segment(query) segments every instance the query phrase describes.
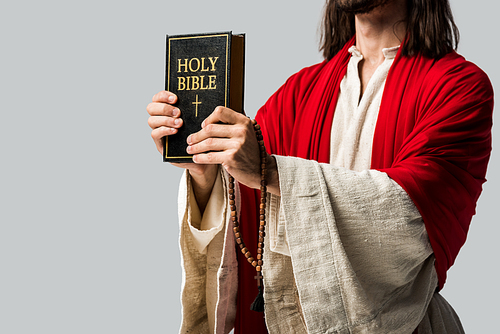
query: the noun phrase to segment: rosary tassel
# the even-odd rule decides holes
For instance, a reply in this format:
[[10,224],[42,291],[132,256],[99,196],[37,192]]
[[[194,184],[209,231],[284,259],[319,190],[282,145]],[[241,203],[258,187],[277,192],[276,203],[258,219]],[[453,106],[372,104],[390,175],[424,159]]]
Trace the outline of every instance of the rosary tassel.
[[260,312],[264,312],[264,304],[263,289],[262,285],[260,285],[258,286],[259,292],[257,296],[251,306],[251,310],[254,311]]

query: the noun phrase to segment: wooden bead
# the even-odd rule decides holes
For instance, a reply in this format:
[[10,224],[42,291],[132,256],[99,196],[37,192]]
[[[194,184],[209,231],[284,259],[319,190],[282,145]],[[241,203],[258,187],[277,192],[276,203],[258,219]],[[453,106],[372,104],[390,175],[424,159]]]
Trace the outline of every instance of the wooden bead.
[[241,250],[243,254],[246,254],[248,251],[249,250],[245,247],[244,246]]
[[239,243],[240,250],[246,247],[245,246],[244,242],[243,241],[240,245]]
[[254,258],[250,256],[250,257],[247,258],[248,262],[251,263],[255,261],[255,259]]
[[263,254],[263,250],[261,249],[257,249],[257,253],[259,254]]
[[231,182],[229,184],[229,189],[234,189],[234,184],[235,183]]
[[260,210],[260,215],[265,215],[265,210],[266,209],[262,208]]
[[[235,235],[236,238],[240,238],[240,233],[238,232],[236,232]],[[260,241],[260,240],[259,239],[259,241]]]
[[[256,267],[258,263],[257,261],[254,261],[250,264],[252,264],[252,266]],[[262,262],[261,260],[260,262]]]
[[230,200],[229,203],[231,206],[234,205],[235,205],[235,201],[234,200]]
[[229,189],[228,192],[230,195],[234,194],[234,189]]
[[267,206],[263,203],[260,204],[260,209],[265,209],[266,207]]
[[256,269],[257,272],[261,272],[261,266],[257,266]]
[[263,248],[264,246],[265,245],[261,242],[258,243],[258,248]]
[[256,256],[258,260],[261,260],[262,258],[262,254],[257,254],[257,256]]
[[251,253],[248,251],[244,254],[247,259],[251,257]]
[[237,238],[236,241],[239,245],[240,244],[242,243],[242,239],[241,238]]
[[254,122],[254,127],[257,131],[261,129],[259,124],[255,123]]
[[263,262],[264,261],[260,260],[258,262],[257,260],[257,264],[260,266],[262,266]]
[[265,220],[261,220],[260,222],[260,226],[265,226],[266,224]]
[[264,238],[259,236],[258,241],[262,243],[263,241],[264,243]]
[[233,231],[236,233],[240,232],[239,231],[239,226],[238,228],[237,226],[233,228]]
[[[264,230],[265,232],[265,227],[261,226],[259,226],[259,236],[264,237],[265,237],[265,233]],[[261,229],[262,227],[262,231]]]

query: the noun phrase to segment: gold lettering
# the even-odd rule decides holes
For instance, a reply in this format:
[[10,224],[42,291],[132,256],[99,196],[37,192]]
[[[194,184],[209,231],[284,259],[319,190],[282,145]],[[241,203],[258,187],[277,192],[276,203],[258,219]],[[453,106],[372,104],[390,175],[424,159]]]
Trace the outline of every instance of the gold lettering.
[[191,78],[191,87],[192,85],[191,89],[194,90],[199,90],[200,86],[199,82],[199,78],[198,76],[194,76],[192,77]]
[[209,78],[209,88],[207,89],[216,89],[216,84],[215,79],[216,81],[216,75],[212,75],[208,76]]
[[[191,72],[197,72],[199,70],[200,66],[200,62],[198,58],[192,58],[189,62],[189,68]],[[193,69],[192,65],[193,61],[196,61],[197,62],[197,66],[196,69]]]
[[215,71],[215,64],[219,57],[209,57],[209,59],[211,63],[212,67],[211,71]]
[[208,83],[206,82],[207,80],[205,79],[207,76],[188,76],[184,77],[178,76],[178,90],[181,91],[185,90],[187,91],[194,90],[192,91],[201,90],[211,90],[216,89],[216,81],[217,75],[208,75]]
[[209,67],[206,67],[205,69],[205,59],[207,58],[203,57],[201,59],[201,72],[205,72],[209,71]]
[[201,80],[200,87],[201,90],[205,90],[208,89],[208,86],[204,86],[204,77],[206,76],[200,76]]
[[178,77],[178,90],[181,91],[179,90],[184,90],[186,89],[185,78],[186,77]]
[[178,73],[181,72],[181,68],[184,67],[184,72],[187,72],[187,67],[188,59],[184,59],[184,63],[181,63],[182,60],[180,59],[178,59]]

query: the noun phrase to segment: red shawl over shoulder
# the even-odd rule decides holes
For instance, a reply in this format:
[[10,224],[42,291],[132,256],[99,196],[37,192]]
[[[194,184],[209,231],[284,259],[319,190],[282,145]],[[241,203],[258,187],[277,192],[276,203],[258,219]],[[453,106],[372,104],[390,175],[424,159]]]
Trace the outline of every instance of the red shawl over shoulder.
[[[386,173],[405,189],[422,215],[436,259],[436,266],[440,289],[444,285],[447,271],[451,266],[465,241],[470,222],[485,179],[486,169],[490,154],[493,101],[493,90],[486,74],[453,51],[437,61],[423,56],[406,57],[398,53],[388,74],[374,136],[371,167]],[[354,44],[354,38],[331,60],[304,69],[291,77],[267,102],[259,111],[256,118],[263,129],[266,146],[269,153],[315,160],[322,163],[328,163],[330,152],[330,134],[341,81],[345,74],[350,55],[347,49]],[[247,228],[246,244],[255,245],[257,232],[256,215],[253,211],[256,203],[255,192],[242,186],[242,202],[241,225]],[[240,291],[238,297],[238,308],[247,309],[257,292],[248,287],[255,287],[253,268],[244,264],[240,265]],[[240,312],[237,324],[243,320]],[[249,312],[260,318],[257,312]]]

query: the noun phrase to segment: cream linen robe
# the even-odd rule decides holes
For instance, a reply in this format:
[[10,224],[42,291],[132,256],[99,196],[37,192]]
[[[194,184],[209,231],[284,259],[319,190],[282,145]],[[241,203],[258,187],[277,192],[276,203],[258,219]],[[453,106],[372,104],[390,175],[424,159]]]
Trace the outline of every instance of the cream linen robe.
[[[419,334],[434,333],[462,333],[463,329],[454,311],[436,291],[437,280],[431,246],[420,214],[405,191],[384,173],[370,170],[372,140],[386,77],[398,48],[382,49],[386,58],[373,75],[361,99],[358,65],[363,56],[353,46],[347,73],[341,84],[341,90],[332,128],[331,165],[297,158],[275,156],[279,172],[281,196],[268,195],[268,223],[263,270],[266,324],[270,333],[411,333],[419,325]],[[183,176],[179,193],[180,241],[184,271],[182,291],[183,319],[180,333],[228,333],[233,327],[236,306],[237,278],[236,247],[229,218],[226,173],[221,172],[202,218],[196,204],[188,175]]]

